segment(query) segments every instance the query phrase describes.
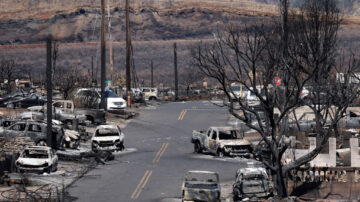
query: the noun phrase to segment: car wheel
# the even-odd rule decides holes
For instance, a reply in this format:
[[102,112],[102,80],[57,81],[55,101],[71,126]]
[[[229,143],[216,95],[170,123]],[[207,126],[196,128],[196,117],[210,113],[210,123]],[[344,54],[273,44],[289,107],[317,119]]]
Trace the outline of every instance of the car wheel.
[[10,103],[5,106],[10,109],[14,109],[15,107],[16,106],[12,103]]
[[202,149],[200,144],[197,140],[194,145],[194,149],[195,153],[202,153]]
[[45,169],[44,172],[50,174],[52,169],[52,165],[51,167]]
[[149,101],[156,101],[157,100],[156,97],[151,97],[150,96]]
[[225,156],[224,151],[223,150],[219,150],[217,153],[217,156],[221,158]]
[[118,147],[118,151],[123,151],[125,148],[123,143]]
[[44,140],[40,140],[36,145],[39,146],[47,146],[47,144]]

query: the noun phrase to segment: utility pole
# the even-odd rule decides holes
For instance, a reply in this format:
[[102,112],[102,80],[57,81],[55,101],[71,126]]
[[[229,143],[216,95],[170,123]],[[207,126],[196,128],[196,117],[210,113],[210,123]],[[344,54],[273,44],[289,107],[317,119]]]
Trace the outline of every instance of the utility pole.
[[130,28],[129,9],[129,0],[126,0],[126,82],[127,100],[127,104],[130,108],[131,104],[130,92],[131,90],[131,69],[130,71],[131,63],[131,58],[130,35]]
[[92,86],[94,83],[94,67],[93,60],[93,56],[91,56],[91,78]]
[[174,63],[175,79],[175,101],[179,100],[178,99],[178,76],[177,61],[177,50],[176,43],[174,43]]
[[283,46],[283,51],[285,57],[287,55],[286,51],[287,53],[286,47],[287,49],[288,35],[288,8],[289,4],[288,0],[280,0],[280,5],[279,3],[280,8],[280,12],[281,28],[282,29],[281,34]]
[[109,51],[110,65],[110,69],[111,81],[113,84],[113,76],[114,68],[114,64],[113,49],[112,44],[111,27],[111,16],[110,5],[109,0],[107,0],[108,19],[108,24],[109,40]]
[[105,0],[101,0],[101,12],[102,16],[101,31],[101,108],[105,110],[106,110],[105,96],[105,92],[106,68],[106,58],[105,32]]
[[53,138],[52,129],[52,39],[50,35],[47,39],[46,43],[47,57],[46,74],[46,78],[47,98],[47,145],[53,147],[51,148],[56,148],[56,138]]
[[151,59],[151,88],[155,87],[154,86],[153,77],[153,62]]

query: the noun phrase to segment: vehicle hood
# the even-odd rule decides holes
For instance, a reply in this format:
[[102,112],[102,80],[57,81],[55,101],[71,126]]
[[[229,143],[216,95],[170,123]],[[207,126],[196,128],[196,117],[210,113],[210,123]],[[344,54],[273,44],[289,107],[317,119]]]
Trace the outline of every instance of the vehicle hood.
[[79,139],[80,135],[77,131],[66,129],[64,130],[65,134],[66,137],[70,137],[71,139],[75,139],[75,140]]
[[117,98],[107,98],[108,102],[126,102],[123,98],[119,97]]
[[235,140],[219,140],[220,145],[223,146],[237,146],[250,145],[252,144],[248,141],[244,139],[237,139]]
[[247,181],[243,181],[242,190],[244,194],[256,194],[260,193],[269,192],[269,188],[268,183],[266,180],[245,180]]
[[95,141],[101,142],[104,141],[114,141],[120,139],[120,137],[118,136],[107,136],[103,137],[93,137],[92,140]]
[[30,111],[34,111],[37,112],[42,111],[44,107],[42,106],[32,106],[34,107],[30,107],[26,108]]
[[22,165],[29,165],[36,166],[40,166],[46,163],[49,163],[49,161],[46,157],[46,159],[40,158],[20,158],[16,161]]

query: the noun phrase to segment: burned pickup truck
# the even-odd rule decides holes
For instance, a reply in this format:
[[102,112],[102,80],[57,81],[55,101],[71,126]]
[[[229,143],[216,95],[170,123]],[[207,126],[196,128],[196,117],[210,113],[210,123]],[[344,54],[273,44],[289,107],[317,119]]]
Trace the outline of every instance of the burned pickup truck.
[[[74,119],[78,119],[80,123],[85,122],[83,121],[87,120],[95,124],[100,124],[106,122],[105,115],[105,111],[102,109],[84,109],[74,108],[74,104],[72,101],[68,100],[59,100],[54,102],[53,103],[54,116],[53,118],[66,123],[66,122],[70,122],[71,123]],[[47,109],[45,104],[44,106],[39,106],[27,108],[29,109],[27,110],[34,111],[46,112]]]
[[257,200],[265,199],[273,195],[274,191],[273,184],[268,175],[265,168],[243,168],[239,169],[236,173],[236,179],[233,185],[233,189],[234,201],[243,200],[254,200],[259,201]]
[[216,172],[202,171],[188,171],[182,184],[182,201],[193,201],[220,202],[221,189],[219,176]]
[[238,131],[230,127],[211,127],[206,131],[200,131],[194,130],[191,141],[194,145],[194,151],[197,153],[202,153],[203,151],[207,151],[216,155],[220,157],[228,156],[232,156],[250,158],[253,156],[251,152],[252,152],[252,148],[251,143],[243,138],[239,138]]

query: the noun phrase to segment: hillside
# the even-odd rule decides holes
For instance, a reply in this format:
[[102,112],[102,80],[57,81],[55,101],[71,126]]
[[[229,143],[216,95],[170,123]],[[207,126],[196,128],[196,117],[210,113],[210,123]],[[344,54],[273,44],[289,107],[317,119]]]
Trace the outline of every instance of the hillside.
[[[259,0],[255,1],[239,0],[196,0],[139,0],[131,4],[131,26],[135,65],[140,79],[149,82],[149,63],[153,60],[157,73],[157,80],[163,83],[172,83],[173,63],[172,46],[174,42],[178,43],[179,70],[189,65],[189,48],[201,40],[213,40],[214,33],[221,32],[227,24],[268,24],[267,22],[275,20],[278,16],[277,0]],[[86,73],[91,68],[91,56],[94,57],[95,67],[99,68],[99,50],[98,45],[100,33],[100,19],[99,0],[0,0],[0,57],[14,58],[18,64],[29,68],[35,76],[40,77],[45,68],[45,59],[44,38],[50,34],[60,43],[58,63],[58,68],[78,68]],[[118,72],[124,72],[125,53],[124,48],[125,30],[124,1],[110,0],[111,4],[112,36],[114,43],[115,67]],[[360,17],[347,15],[339,33],[341,45],[349,44],[353,47],[358,46],[360,37]]]

